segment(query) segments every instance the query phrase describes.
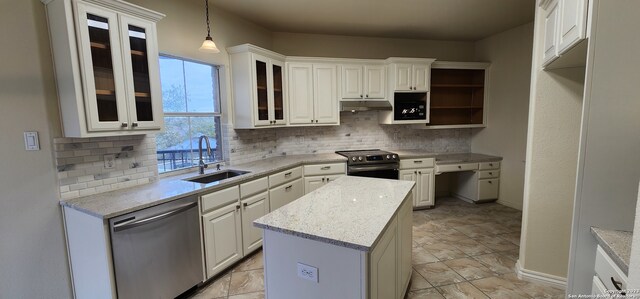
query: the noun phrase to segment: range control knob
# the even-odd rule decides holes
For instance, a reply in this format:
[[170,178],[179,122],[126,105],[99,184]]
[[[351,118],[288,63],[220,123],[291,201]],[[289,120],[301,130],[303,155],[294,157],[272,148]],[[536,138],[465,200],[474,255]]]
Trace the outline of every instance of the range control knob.
[[354,157],[356,156],[352,157],[352,161],[356,161],[356,157]]
[[393,159],[397,159],[397,157],[395,154],[393,155],[392,156]]
[[390,155],[386,155],[386,159],[391,159],[391,156]]
[[358,159],[358,161],[363,161],[363,157],[361,156],[359,156]]

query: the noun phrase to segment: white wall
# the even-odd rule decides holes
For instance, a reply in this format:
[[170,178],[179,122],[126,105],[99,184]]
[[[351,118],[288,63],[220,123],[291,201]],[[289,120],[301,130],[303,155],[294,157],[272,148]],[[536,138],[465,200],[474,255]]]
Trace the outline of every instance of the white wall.
[[[0,198],[0,298],[71,298],[70,280],[65,245],[54,163],[52,138],[60,134],[56,92],[44,6],[37,0],[22,1],[3,1],[0,5],[0,34],[3,38],[0,54],[0,98],[4,108],[0,110],[0,189],[2,193]],[[41,151],[24,151],[23,131],[38,131]]]
[[285,55],[300,56],[356,58],[385,59],[389,57],[415,57],[436,58],[441,60],[470,61],[474,60],[474,42],[468,42],[428,40],[362,37],[330,35],[274,32],[273,37],[273,50]]
[[537,7],[534,31],[534,39],[527,141],[522,234],[519,262],[524,271],[534,271],[560,281],[566,279],[569,254],[569,244],[578,155],[583,90],[584,86],[584,68],[574,68],[551,71],[544,71],[541,66],[543,47],[543,31],[544,17],[541,10]]
[[502,156],[499,203],[522,210],[527,132],[527,124],[529,105],[529,90],[531,75],[531,60],[533,40],[533,23],[529,23],[492,36],[477,42],[475,46],[476,61],[491,61],[488,89],[489,94],[487,106],[488,120],[488,127],[483,129],[474,129],[471,144],[471,151],[488,154]]

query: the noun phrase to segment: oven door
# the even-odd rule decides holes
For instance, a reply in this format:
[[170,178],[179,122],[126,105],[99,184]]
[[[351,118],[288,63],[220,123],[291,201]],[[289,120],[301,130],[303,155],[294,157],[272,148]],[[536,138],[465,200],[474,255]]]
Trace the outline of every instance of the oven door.
[[348,167],[347,175],[352,176],[356,176],[376,178],[393,179],[398,179],[399,172],[397,165],[392,166],[386,165],[372,165],[370,166],[352,166]]

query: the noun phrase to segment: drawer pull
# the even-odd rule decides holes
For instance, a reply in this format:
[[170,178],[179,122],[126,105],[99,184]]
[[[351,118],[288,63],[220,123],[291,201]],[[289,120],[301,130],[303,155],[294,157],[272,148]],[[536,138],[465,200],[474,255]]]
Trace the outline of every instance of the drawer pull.
[[423,161],[421,160],[415,160],[414,163],[423,163]]
[[289,177],[288,176],[292,175],[292,172],[288,172],[284,174],[285,177]]
[[489,184],[492,184],[492,181],[488,181]]
[[463,167],[460,165],[457,166],[459,170],[460,169]]
[[323,183],[325,180],[325,178],[322,178]]
[[241,206],[239,204],[237,205],[236,206],[236,210],[239,210]]
[[627,294],[623,291],[622,290],[622,282],[617,281],[613,278],[615,277],[611,277],[611,281],[612,283],[616,289],[616,290],[621,291],[620,293],[623,297],[624,296]]
[[493,173],[491,172],[489,172],[489,175],[493,175]]
[[414,171],[414,174],[418,174],[418,172],[416,171]]
[[421,174],[421,171],[418,171],[418,174]]
[[489,166],[493,166],[493,163],[489,163]]
[[290,186],[285,187],[285,191],[290,191],[292,187],[292,185],[288,185]]
[[243,203],[243,206],[246,207],[248,206],[248,203],[244,202],[246,203]]
[[322,170],[327,170],[331,169],[331,166],[325,166],[320,169]]

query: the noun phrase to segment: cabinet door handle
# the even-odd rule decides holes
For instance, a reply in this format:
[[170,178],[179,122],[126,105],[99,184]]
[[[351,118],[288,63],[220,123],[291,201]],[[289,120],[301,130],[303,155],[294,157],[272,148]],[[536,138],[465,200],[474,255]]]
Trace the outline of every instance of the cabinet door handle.
[[138,123],[137,122],[133,122],[131,126],[135,128],[136,127],[138,127]]
[[493,173],[491,172],[489,172],[489,175],[493,175]]
[[363,95],[361,93],[360,98],[363,98]]
[[325,180],[324,176],[322,179],[323,183]]
[[460,169],[463,168],[459,165],[457,166],[459,170]]
[[492,184],[492,181],[488,181],[489,184]]
[[121,122],[121,127],[124,128],[128,127],[128,124],[124,122],[122,124]]
[[290,191],[292,187],[292,185],[288,185],[290,186],[285,187],[285,191]]
[[366,97],[367,98],[370,96],[367,94]]
[[318,120],[316,118],[315,123],[318,123]]
[[415,160],[414,163],[423,163],[423,161],[421,160]]
[[322,170],[327,170],[331,169],[331,166],[325,166],[320,169]]
[[313,121],[315,120],[311,119],[311,123],[315,122]]
[[287,177],[291,175],[292,173],[293,172],[288,172],[283,175],[286,177]]
[[249,206],[248,205],[248,203],[244,202],[243,205],[245,207]]
[[490,164],[488,165],[492,167],[494,165],[492,163],[488,163]]
[[241,206],[239,204],[237,205],[236,206],[236,210],[239,210]]
[[615,277],[611,277],[611,281],[614,286],[616,289],[617,290],[622,292],[619,293],[623,296],[627,295],[626,294],[626,292],[622,291],[622,286],[622,282],[617,281],[613,278]]
[[418,174],[421,174],[421,171],[418,171]]
[[418,172],[416,171],[414,171],[414,174],[418,174]]

